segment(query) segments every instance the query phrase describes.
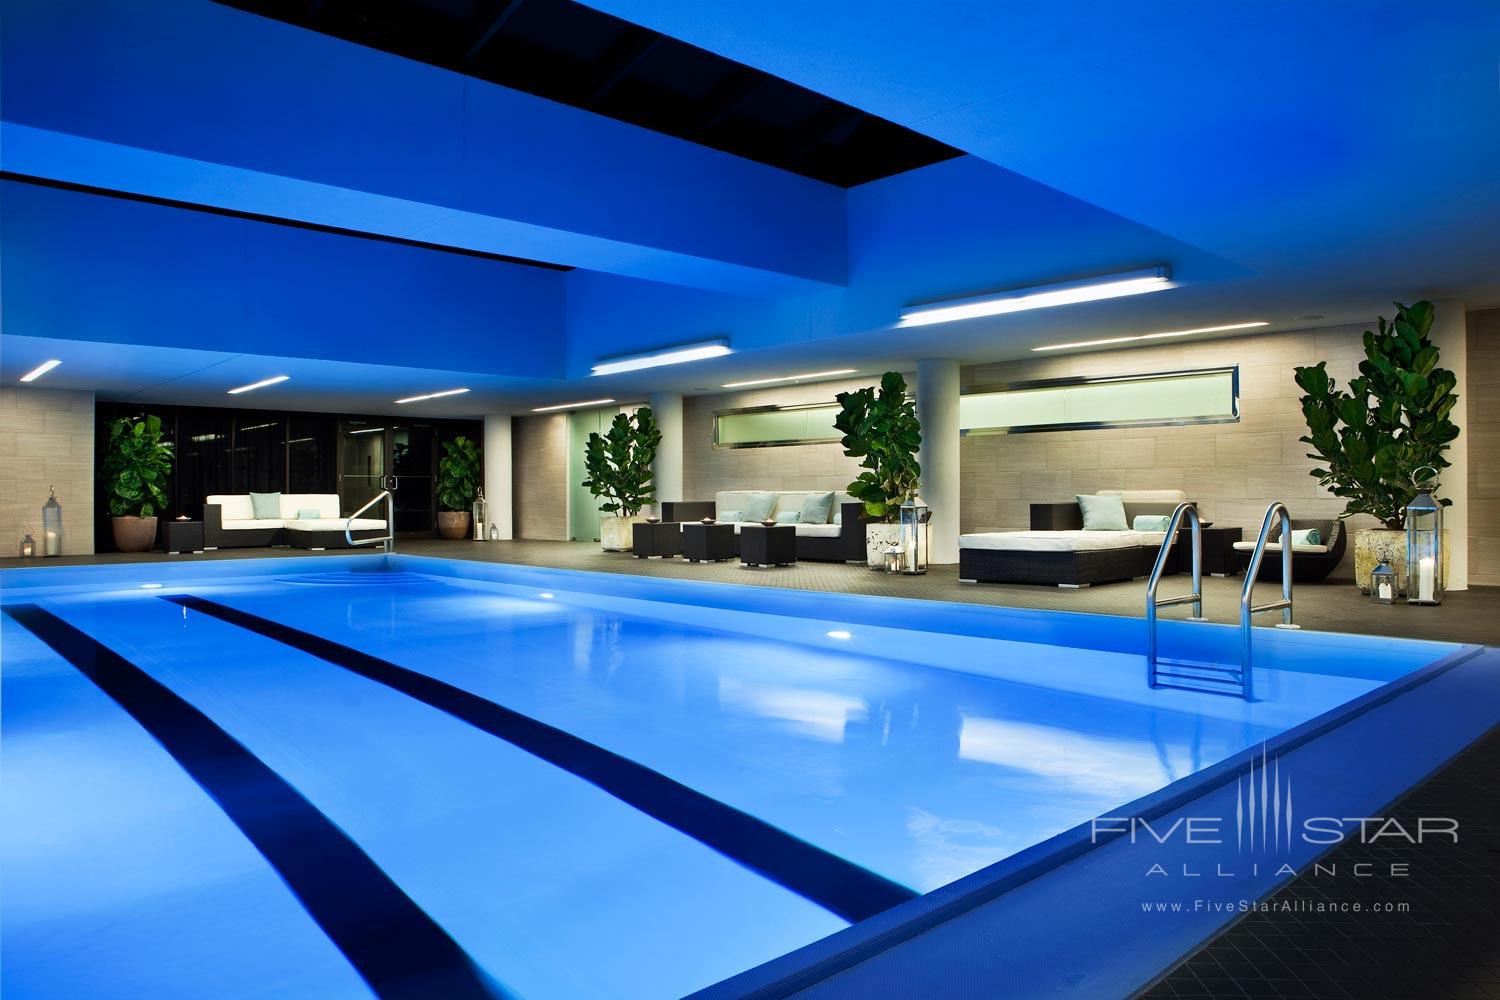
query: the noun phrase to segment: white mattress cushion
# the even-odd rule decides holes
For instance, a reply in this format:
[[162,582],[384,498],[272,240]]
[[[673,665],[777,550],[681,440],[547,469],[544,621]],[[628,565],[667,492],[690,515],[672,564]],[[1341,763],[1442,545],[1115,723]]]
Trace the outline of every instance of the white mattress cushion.
[[220,523],[223,530],[264,530],[282,528],[285,522],[281,519],[236,518],[234,519],[225,519]]
[[211,495],[206,498],[205,505],[218,505],[221,509],[221,517],[227,528],[230,520],[249,520],[255,518],[249,495],[244,495]]
[[[1321,553],[1325,554],[1331,551],[1331,545],[1318,545],[1298,544],[1294,543],[1292,552]],[[1247,552],[1253,552],[1256,544],[1247,540],[1233,543],[1233,547],[1236,551]],[[1266,546],[1267,552],[1281,552],[1281,544],[1277,542],[1270,542]]]
[[[286,520],[285,525],[288,530],[297,531],[343,531],[346,525],[346,518],[336,517],[332,518],[300,519],[295,518]],[[383,529],[387,526],[384,519],[355,518],[352,523],[353,530],[366,530]]]
[[1062,531],[1022,531],[967,534],[959,536],[959,548],[964,549],[1058,552],[1104,550],[1159,545],[1165,533],[1154,532],[1066,530]]

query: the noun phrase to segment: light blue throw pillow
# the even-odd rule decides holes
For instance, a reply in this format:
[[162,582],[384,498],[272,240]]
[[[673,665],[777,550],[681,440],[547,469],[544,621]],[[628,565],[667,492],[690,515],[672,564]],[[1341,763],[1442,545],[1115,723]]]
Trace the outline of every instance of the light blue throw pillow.
[[745,522],[760,522],[771,518],[777,499],[777,494],[769,492],[755,492],[747,495],[746,499],[743,505],[743,515]]
[[297,512],[297,520],[312,520],[321,518],[321,511],[317,508],[299,508]]
[[1121,497],[1112,495],[1075,495],[1081,510],[1084,530],[1097,531],[1124,531],[1129,530]]
[[735,510],[729,510],[718,514],[716,520],[721,523],[740,522],[744,520],[743,511]]
[[1322,545],[1321,531],[1315,528],[1309,529],[1294,529],[1290,532],[1293,546],[1300,545]]
[[1139,532],[1164,532],[1168,529],[1170,521],[1170,515],[1157,515],[1143,514],[1135,516],[1132,523],[1132,530]]
[[254,519],[280,519],[282,516],[280,512],[281,492],[263,493],[249,492]]
[[778,524],[795,524],[800,522],[801,518],[801,511],[778,511],[774,518]]
[[809,494],[804,500],[800,512],[800,523],[809,524],[828,524],[832,512],[834,493],[830,492]]

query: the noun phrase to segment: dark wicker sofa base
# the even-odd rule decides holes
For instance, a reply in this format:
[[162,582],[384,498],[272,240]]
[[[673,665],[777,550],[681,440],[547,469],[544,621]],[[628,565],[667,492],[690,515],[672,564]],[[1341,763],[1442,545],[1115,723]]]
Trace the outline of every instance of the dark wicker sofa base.
[[[1046,551],[964,548],[959,551],[959,577],[962,582],[984,582],[1079,587],[1127,580],[1148,575],[1158,551],[1156,547],[1131,546],[1122,548],[1069,551]],[[1178,554],[1175,545],[1166,572],[1174,573]]]
[[[798,561],[862,562],[866,561],[865,528],[862,503],[841,504],[841,532],[833,537],[797,536],[795,545]],[[662,505],[663,519],[667,521],[690,522],[716,516],[715,502],[711,501],[664,501]],[[735,556],[739,556],[739,536],[737,532],[734,537]]]

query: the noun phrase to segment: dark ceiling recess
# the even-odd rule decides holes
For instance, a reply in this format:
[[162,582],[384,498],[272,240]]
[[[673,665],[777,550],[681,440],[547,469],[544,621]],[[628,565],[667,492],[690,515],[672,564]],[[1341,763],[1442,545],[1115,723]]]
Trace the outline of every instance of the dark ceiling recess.
[[791,83],[569,0],[220,0],[227,5],[486,80],[843,187],[853,186],[961,155],[954,148]]

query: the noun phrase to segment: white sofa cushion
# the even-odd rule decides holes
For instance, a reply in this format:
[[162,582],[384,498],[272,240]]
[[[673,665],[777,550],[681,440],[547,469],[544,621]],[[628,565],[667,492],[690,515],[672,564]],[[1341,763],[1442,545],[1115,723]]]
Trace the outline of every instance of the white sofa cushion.
[[[776,502],[773,507],[773,515],[786,511],[800,512],[806,499],[810,495],[829,492],[826,490],[816,491],[781,491],[777,493]],[[720,491],[715,494],[715,511],[745,510],[746,499],[752,491]],[[841,504],[855,502],[847,493],[835,492],[830,517],[839,512]]]
[[966,534],[959,537],[959,549],[983,549],[1013,551],[1061,552],[1106,550],[1144,546],[1159,546],[1165,535],[1160,532],[1066,530],[1062,531],[1021,531]]
[[221,522],[221,529],[226,530],[260,530],[275,529],[283,527],[285,523],[283,519],[234,518],[236,519],[226,519]]
[[[1293,543],[1293,554],[1300,552],[1325,554],[1331,551],[1331,545],[1310,545]],[[1233,547],[1236,551],[1247,552],[1254,552],[1255,543],[1250,541],[1233,542]],[[1266,546],[1267,552],[1281,552],[1281,544],[1277,542],[1270,542]]]
[[[346,524],[346,518],[335,517],[333,518],[301,519],[293,518],[285,521],[285,527],[291,531],[343,531]],[[357,518],[352,521],[353,530],[364,530],[385,529],[386,521],[382,519]]]
[[254,514],[249,494],[242,495],[211,495],[206,498],[206,505],[218,505],[221,509],[221,517],[227,527],[229,521],[254,519]]

